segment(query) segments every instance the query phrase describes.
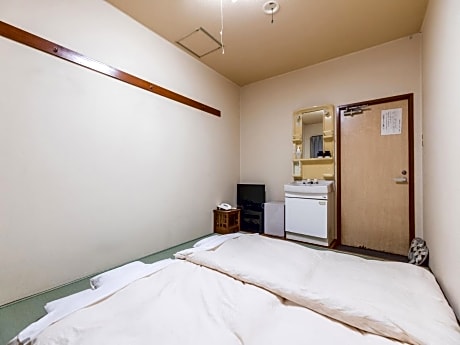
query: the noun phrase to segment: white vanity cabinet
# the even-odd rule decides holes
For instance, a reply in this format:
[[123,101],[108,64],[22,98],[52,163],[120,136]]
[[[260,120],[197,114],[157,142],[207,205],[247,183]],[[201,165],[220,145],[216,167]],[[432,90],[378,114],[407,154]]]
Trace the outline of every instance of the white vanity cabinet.
[[309,183],[305,181],[297,181],[285,186],[285,230],[287,239],[301,241],[324,246],[330,246],[335,239],[335,221],[334,216],[335,204],[333,182],[331,181],[320,180],[316,183]]
[[300,109],[293,113],[293,133],[292,140],[293,146],[292,169],[293,182],[284,186],[285,196],[285,233],[287,239],[301,241],[324,246],[333,246],[336,239],[334,182],[335,176],[335,117],[333,104]]

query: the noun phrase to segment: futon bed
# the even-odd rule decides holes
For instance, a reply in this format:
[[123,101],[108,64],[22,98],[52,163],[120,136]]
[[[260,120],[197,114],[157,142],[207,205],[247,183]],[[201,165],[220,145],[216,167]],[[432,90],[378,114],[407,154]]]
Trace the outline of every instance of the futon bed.
[[150,265],[135,262],[100,275],[91,279],[92,288],[45,305],[48,314],[19,333],[9,344],[62,344],[73,345],[118,344],[128,345],[162,344],[238,345],[303,344],[435,344],[449,345],[460,344],[460,328],[453,312],[442,293],[433,275],[425,268],[403,263],[371,260],[327,250],[317,250],[287,241],[251,234],[236,234],[209,237],[196,243],[194,247],[175,253],[175,259],[163,260]]

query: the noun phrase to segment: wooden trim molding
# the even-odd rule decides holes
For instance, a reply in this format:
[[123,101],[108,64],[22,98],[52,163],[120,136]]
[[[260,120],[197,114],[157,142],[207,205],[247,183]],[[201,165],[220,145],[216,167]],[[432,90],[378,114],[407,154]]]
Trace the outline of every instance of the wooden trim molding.
[[79,53],[37,36],[0,20],[0,35],[4,37],[38,50],[57,57],[102,74],[140,88],[183,104],[203,111],[216,116],[221,116],[221,111],[159,86],[137,77],[90,58]]

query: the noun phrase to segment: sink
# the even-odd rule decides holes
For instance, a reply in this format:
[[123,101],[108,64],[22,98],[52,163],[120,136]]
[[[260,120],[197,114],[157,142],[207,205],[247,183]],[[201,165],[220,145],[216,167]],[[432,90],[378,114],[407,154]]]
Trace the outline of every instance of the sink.
[[306,194],[326,194],[332,192],[333,188],[333,181],[323,180],[317,180],[317,183],[312,183],[306,180],[296,181],[284,185],[284,191],[286,192]]

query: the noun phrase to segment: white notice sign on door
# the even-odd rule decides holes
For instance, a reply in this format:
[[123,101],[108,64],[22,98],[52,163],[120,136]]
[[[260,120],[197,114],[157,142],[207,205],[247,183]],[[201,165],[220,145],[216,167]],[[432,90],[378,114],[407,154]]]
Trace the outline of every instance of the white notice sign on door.
[[381,111],[381,135],[392,135],[401,134],[402,128],[402,108],[395,109],[389,109]]

